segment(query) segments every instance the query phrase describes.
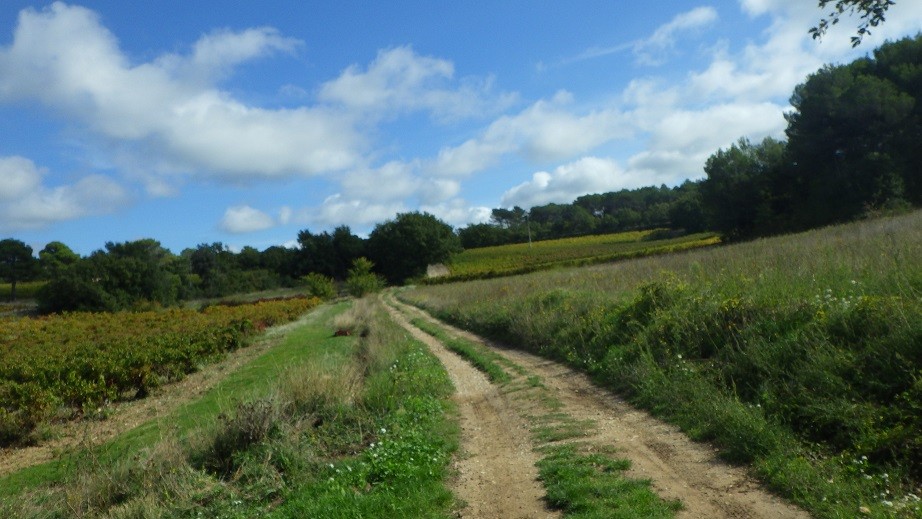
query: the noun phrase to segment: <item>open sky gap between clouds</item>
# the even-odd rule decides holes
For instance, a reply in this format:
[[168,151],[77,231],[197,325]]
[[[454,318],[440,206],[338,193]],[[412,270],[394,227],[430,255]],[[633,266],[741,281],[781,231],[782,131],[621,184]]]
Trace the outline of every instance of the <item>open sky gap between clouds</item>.
[[[635,71],[609,87],[608,96],[580,96],[579,88],[554,90],[532,100],[509,88],[501,69],[479,77],[457,70],[450,56],[424,55],[410,42],[373,50],[366,62],[343,63],[339,74],[315,85],[279,84],[278,91],[303,100],[280,107],[251,102],[233,83],[246,65],[269,60],[290,60],[309,51],[305,42],[266,25],[241,29],[209,28],[186,48],[144,60],[132,59],[112,32],[98,12],[63,2],[20,11],[7,43],[0,44],[0,105],[54,120],[61,128],[61,147],[82,166],[62,172],[70,164],[0,146],[0,232],[24,236],[90,217],[116,218],[134,205],[216,189],[237,188],[238,201],[203,215],[217,240],[240,239],[294,226],[321,229],[346,224],[362,232],[404,210],[426,210],[455,225],[486,220],[490,207],[570,202],[582,194],[661,184],[674,185],[701,176],[705,158],[741,137],[783,136],[786,102],[794,86],[825,63],[849,61],[887,39],[916,34],[922,27],[922,7],[899,1],[883,24],[859,51],[851,50],[846,22],[817,43],[806,32],[822,13],[803,0],[744,0],[737,4],[693,5],[665,16],[642,38],[605,47],[591,46],[568,57],[534,63],[535,75],[549,74],[614,56]],[[728,13],[759,22],[763,32],[735,41],[710,37]],[[314,182],[324,182],[329,193],[316,203],[299,205],[299,196],[285,185],[311,190]],[[246,192],[279,185],[281,193],[272,203],[245,197]],[[396,130],[406,125],[431,138],[426,146],[416,146]],[[676,69],[691,51],[703,59],[701,68]],[[159,235],[156,229],[137,228],[135,238]],[[96,245],[74,247],[85,253]]]

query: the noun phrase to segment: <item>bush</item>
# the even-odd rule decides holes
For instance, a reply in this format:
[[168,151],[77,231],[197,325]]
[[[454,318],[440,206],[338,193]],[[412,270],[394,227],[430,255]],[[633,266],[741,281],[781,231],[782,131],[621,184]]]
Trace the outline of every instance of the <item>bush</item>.
[[319,273],[312,273],[302,277],[302,282],[307,290],[307,294],[324,300],[332,298],[336,295],[336,290],[334,282],[332,278]]
[[384,288],[385,284],[383,279],[372,271],[374,264],[369,260],[363,257],[355,260],[346,280],[346,287],[349,294],[355,297],[361,297],[367,294],[377,292]]

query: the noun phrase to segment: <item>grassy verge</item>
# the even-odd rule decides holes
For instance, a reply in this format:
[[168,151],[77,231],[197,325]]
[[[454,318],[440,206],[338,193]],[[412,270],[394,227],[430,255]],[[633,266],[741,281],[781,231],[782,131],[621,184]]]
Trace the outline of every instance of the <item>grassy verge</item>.
[[[577,420],[561,410],[562,405],[550,392],[538,377],[485,346],[454,336],[443,327],[427,319],[417,318],[412,320],[413,325],[432,335],[490,377],[492,381],[503,385],[503,391],[512,398],[530,404],[519,407],[530,411],[522,413],[528,424],[533,440],[541,457],[538,463],[539,475],[547,491],[546,500],[550,507],[562,511],[565,517],[586,519],[593,518],[670,518],[681,508],[681,503],[674,501],[664,501],[650,489],[650,482],[626,478],[622,473],[631,467],[629,460],[617,457],[615,452],[585,440],[595,428],[595,422],[590,420]],[[504,376],[494,378],[490,373],[500,373]],[[504,370],[501,364],[509,367],[509,371]]]
[[691,437],[715,443],[731,461],[750,464],[763,481],[819,517],[922,517],[922,350],[922,262],[922,211],[907,215],[674,256],[641,259],[609,266],[545,273],[497,280],[417,288],[401,296],[458,325],[568,363],[587,372],[641,406],[680,425]]
[[[54,476],[24,481],[21,473],[0,482],[6,493],[0,511],[14,517],[63,517],[84,516],[128,517],[361,517],[383,516],[447,517],[455,501],[443,483],[457,436],[447,399],[452,387],[439,363],[386,318],[386,314],[366,301],[343,313],[344,305],[315,314],[314,318],[289,331],[278,345],[202,398],[162,421],[151,423],[108,445],[73,453],[60,463]],[[333,330],[343,328],[368,329],[367,337],[333,337]]]

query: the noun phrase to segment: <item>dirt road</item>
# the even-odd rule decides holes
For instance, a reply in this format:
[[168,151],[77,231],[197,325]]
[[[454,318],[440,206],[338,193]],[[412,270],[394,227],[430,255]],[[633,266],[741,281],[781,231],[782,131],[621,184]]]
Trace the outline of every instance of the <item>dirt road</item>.
[[[625,476],[651,480],[653,489],[664,499],[679,499],[685,507],[677,516],[688,518],[807,518],[808,514],[764,490],[743,468],[731,466],[720,460],[712,448],[692,441],[675,428],[635,409],[617,397],[595,386],[583,375],[555,362],[519,351],[491,344],[492,348],[531,374],[540,377],[553,396],[563,403],[563,410],[577,420],[593,420],[596,426],[586,441],[618,448],[618,455],[631,460],[632,468]],[[534,454],[530,451],[521,413],[507,396],[490,387],[484,376],[454,354],[446,350],[435,339],[411,326],[406,318],[398,315],[398,319],[421,340],[427,343],[446,366],[459,391],[463,428],[462,447],[468,456],[458,467],[462,478],[456,491],[471,504],[463,513],[463,517],[538,517],[553,516],[540,503],[541,488],[535,488]],[[447,327],[454,334],[475,342],[485,343],[483,339],[465,331]],[[417,317],[430,318],[416,308],[400,305],[401,312]]]
[[453,489],[466,504],[460,516],[473,519],[488,518],[530,519],[560,517],[556,512],[548,510],[543,502],[544,490],[537,478],[536,456],[529,441],[529,433],[522,419],[498,388],[489,382],[486,376],[456,354],[448,350],[436,339],[411,325],[404,314],[388,307],[395,320],[403,326],[418,340],[425,343],[445,366],[456,389],[455,399],[459,407],[462,428],[461,447],[462,453],[455,465],[459,477]]

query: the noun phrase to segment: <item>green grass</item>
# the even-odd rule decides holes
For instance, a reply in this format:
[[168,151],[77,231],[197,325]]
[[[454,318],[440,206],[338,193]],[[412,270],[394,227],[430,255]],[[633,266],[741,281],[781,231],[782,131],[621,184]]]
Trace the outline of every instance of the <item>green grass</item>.
[[[47,282],[43,281],[29,281],[25,282],[18,282],[16,287],[17,293],[17,300],[30,299],[34,299],[38,290]],[[0,283],[0,301],[9,301],[11,295],[12,287],[10,283]]]
[[649,481],[641,481],[625,478],[622,473],[630,467],[628,460],[616,459],[600,452],[586,453],[580,451],[580,445],[571,444],[550,446],[544,449],[545,458],[538,462],[540,477],[547,487],[548,501],[552,506],[563,511],[565,517],[574,519],[667,518],[674,517],[676,511],[681,510],[681,503],[676,501],[664,501],[649,490]]
[[421,318],[411,320],[413,325],[436,338],[449,349],[457,353],[466,359],[479,370],[485,373],[492,382],[501,384],[509,381],[510,377],[500,364],[501,356],[480,347],[469,341],[447,335],[440,327]]
[[578,269],[558,270],[510,278],[416,288],[401,293],[401,297],[459,325],[578,367],[639,405],[681,426],[691,437],[715,443],[727,459],[748,464],[770,486],[819,517],[848,517],[861,507],[878,517],[918,517],[922,509],[916,498],[922,476],[922,261],[922,211],[905,215],[717,248]]
[[[438,361],[387,318],[381,306],[365,301],[323,307],[298,327],[287,330],[278,345],[230,377],[205,396],[163,420],[150,423],[100,448],[79,450],[55,465],[58,474],[51,475],[47,466],[22,472],[0,482],[6,494],[0,510],[17,517],[70,517],[78,515],[121,517],[393,517],[448,517],[456,501],[445,485],[449,461],[457,445],[458,430],[450,403],[451,383]],[[332,337],[333,329],[368,329],[367,337]],[[35,487],[43,470],[47,485]]]
[[454,256],[450,262],[450,276],[429,280],[433,283],[498,277],[568,266],[588,265],[691,249],[717,244],[719,240],[714,234],[703,233],[673,238],[657,239],[657,231],[648,230],[541,241],[530,244],[517,244],[470,249]]

